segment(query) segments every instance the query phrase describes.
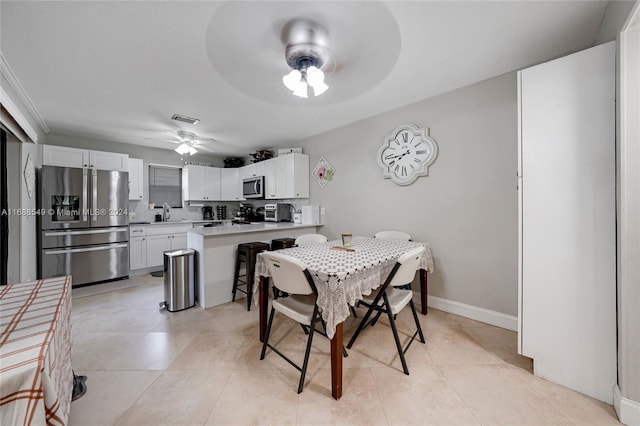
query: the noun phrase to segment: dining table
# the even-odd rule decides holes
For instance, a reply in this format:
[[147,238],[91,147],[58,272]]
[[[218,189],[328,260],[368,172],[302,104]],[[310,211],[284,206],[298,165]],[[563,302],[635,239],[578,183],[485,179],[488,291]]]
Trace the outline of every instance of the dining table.
[[[317,303],[325,323],[327,336],[330,340],[332,397],[340,400],[342,393],[343,323],[351,313],[350,307],[356,306],[357,301],[368,295],[382,284],[401,255],[418,246],[424,246],[425,250],[420,260],[417,271],[419,275],[421,310],[422,315],[427,315],[427,273],[434,273],[434,262],[429,244],[421,242],[388,240],[359,236],[353,236],[351,245],[344,247],[341,240],[336,240],[315,244],[278,250],[279,253],[291,256],[303,262],[313,279],[318,291]],[[259,254],[256,261],[255,279],[259,286],[256,301],[259,305],[260,325],[260,341],[264,341],[266,331],[269,296],[269,272],[263,256]]]
[[0,287],[0,425],[65,425],[68,421],[73,389],[73,374],[71,363],[71,276],[65,276],[28,282],[10,284]]

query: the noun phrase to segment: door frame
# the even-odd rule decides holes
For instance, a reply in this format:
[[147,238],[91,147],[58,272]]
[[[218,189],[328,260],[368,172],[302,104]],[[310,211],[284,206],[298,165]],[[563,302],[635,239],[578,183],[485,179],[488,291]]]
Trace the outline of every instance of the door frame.
[[8,278],[8,241],[9,237],[8,214],[8,193],[7,170],[7,134],[5,130],[0,127],[0,285],[6,285]]

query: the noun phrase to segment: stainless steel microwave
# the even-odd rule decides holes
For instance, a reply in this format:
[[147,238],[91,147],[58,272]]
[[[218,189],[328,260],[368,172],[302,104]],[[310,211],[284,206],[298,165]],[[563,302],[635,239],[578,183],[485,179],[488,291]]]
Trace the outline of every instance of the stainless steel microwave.
[[264,198],[264,176],[257,176],[243,179],[242,190],[243,198],[247,199],[254,198]]

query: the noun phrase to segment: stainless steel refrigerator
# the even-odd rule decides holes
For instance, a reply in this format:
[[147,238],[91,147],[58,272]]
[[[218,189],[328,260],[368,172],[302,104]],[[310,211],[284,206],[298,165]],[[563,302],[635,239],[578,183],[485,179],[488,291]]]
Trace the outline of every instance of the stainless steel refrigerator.
[[38,273],[41,278],[45,278],[72,274],[74,286],[127,277],[129,273],[128,172],[78,168],[43,166],[39,174],[39,250]]

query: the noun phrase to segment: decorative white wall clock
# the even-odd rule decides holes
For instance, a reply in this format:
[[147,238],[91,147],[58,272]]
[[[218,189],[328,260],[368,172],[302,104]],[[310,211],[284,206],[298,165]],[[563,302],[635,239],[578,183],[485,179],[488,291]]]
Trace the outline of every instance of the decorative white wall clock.
[[435,140],[428,135],[428,128],[421,128],[412,124],[408,124],[399,127],[386,137],[382,146],[379,150],[377,160],[383,171],[383,177],[392,179],[397,185],[408,185],[412,183],[420,176],[428,176],[428,169],[436,159],[438,152],[438,146]]

